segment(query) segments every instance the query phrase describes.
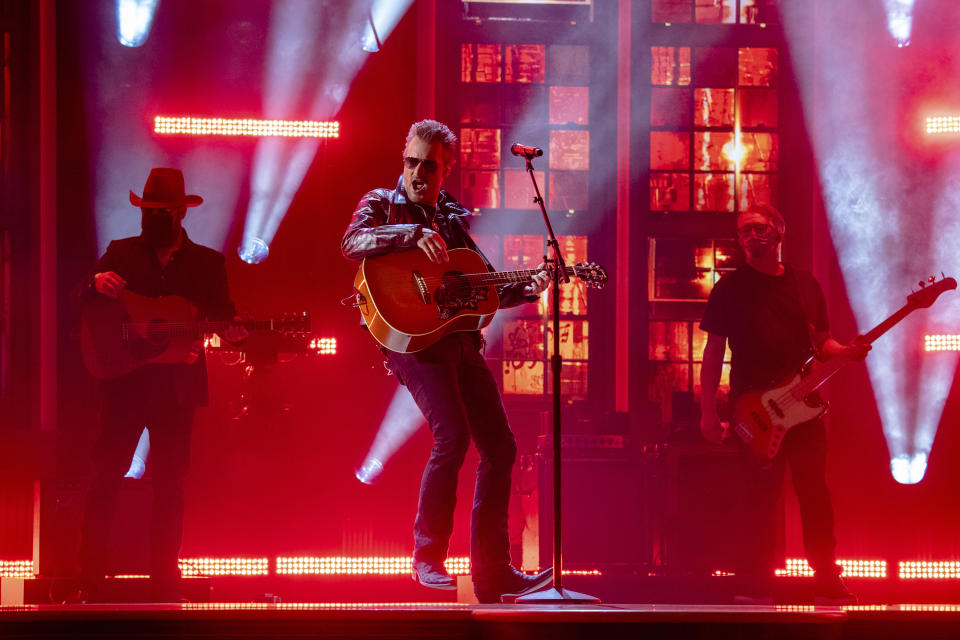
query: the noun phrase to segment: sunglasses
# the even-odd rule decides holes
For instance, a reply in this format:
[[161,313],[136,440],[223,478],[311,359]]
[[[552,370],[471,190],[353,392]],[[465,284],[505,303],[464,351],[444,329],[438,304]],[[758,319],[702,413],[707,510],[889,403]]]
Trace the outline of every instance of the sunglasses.
[[422,164],[425,171],[430,174],[435,173],[439,167],[437,162],[433,160],[417,158],[408,156],[403,158],[405,168],[409,170],[415,170]]
[[768,224],[754,223],[756,224],[748,224],[738,228],[737,231],[738,235],[742,237],[748,237],[754,234],[760,236],[764,236],[770,234],[774,228],[772,225]]

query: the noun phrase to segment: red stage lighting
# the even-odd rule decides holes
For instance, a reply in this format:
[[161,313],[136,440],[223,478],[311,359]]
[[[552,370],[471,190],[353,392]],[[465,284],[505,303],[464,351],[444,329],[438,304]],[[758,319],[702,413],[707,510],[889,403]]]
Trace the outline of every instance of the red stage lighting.
[[953,134],[960,133],[960,116],[955,115],[953,116],[928,116],[926,119],[926,134]]
[[[838,563],[843,569],[843,576],[851,578],[878,578],[883,579],[887,577],[887,562],[883,560],[868,560],[838,559]],[[786,567],[775,571],[775,575],[779,577],[814,577],[814,572],[805,558],[788,558],[785,563]]]
[[319,355],[335,355],[337,352],[337,339],[332,337],[324,337],[322,338],[312,338],[309,345],[310,350]]
[[901,561],[899,564],[899,578],[905,580],[941,580],[960,579],[960,561]]
[[32,560],[0,560],[0,578],[32,578],[34,574],[33,564]]
[[198,136],[203,135],[265,137],[313,138],[339,138],[339,121],[308,121],[208,118],[163,116],[157,115],[154,121],[154,133],[166,135],[187,135]]
[[182,576],[260,576],[269,575],[269,558],[209,558],[203,557],[201,558],[180,558],[179,563]]
[[[412,558],[408,556],[364,557],[347,557],[343,556],[327,557],[278,557],[276,563],[276,574],[281,575],[406,575],[412,572]],[[467,575],[470,569],[469,557],[453,557],[446,560],[445,565],[450,575]]]
[[960,334],[929,334],[924,336],[924,351],[929,352],[954,351],[960,351]]

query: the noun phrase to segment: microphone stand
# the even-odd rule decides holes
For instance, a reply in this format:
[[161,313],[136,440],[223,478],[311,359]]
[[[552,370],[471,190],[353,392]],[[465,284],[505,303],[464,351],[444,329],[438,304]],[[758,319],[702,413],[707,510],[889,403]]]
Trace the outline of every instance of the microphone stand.
[[561,485],[562,452],[561,427],[561,383],[562,357],[560,353],[560,283],[570,281],[565,264],[535,177],[531,154],[525,154],[526,170],[531,178],[535,193],[534,202],[539,205],[548,233],[547,245],[553,248],[553,258],[544,260],[545,264],[553,264],[552,279],[553,284],[552,301],[553,353],[551,360],[553,403],[553,478],[554,501],[553,587],[519,597],[514,602],[525,604],[571,604],[600,603],[599,598],[562,588]]

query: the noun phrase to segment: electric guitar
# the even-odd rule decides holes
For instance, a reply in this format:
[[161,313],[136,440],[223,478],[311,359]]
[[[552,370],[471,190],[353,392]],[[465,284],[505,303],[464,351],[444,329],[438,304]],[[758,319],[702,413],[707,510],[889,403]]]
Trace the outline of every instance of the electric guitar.
[[[388,349],[399,352],[416,352],[430,346],[451,332],[477,330],[488,325],[500,305],[495,285],[530,282],[536,270],[490,272],[481,256],[471,249],[457,248],[448,251],[449,262],[438,264],[431,262],[422,251],[413,250],[394,253],[364,259],[355,278],[356,303],[370,332],[379,343]],[[606,270],[595,263],[566,266],[567,275],[581,279],[589,286],[599,288],[604,286],[608,278]]]
[[[179,296],[147,297],[123,289],[116,300],[101,295],[85,304],[82,312],[80,337],[83,360],[90,373],[98,379],[113,379],[131,372],[147,364],[164,363],[172,364],[184,362],[202,337],[206,334],[223,332],[233,323],[228,321],[198,321],[198,310],[188,299]],[[260,321],[245,320],[239,323],[252,330],[269,330],[281,332],[305,332],[310,330],[310,317],[305,314]]]
[[[814,392],[839,370],[855,360],[849,356],[837,355],[824,362],[811,357],[796,375],[784,384],[765,390],[749,391],[740,396],[734,405],[731,422],[731,430],[760,458],[773,459],[777,454],[787,432],[793,427],[822,416],[829,407]],[[956,279],[945,277],[938,281],[931,277],[930,284],[907,296],[907,303],[897,311],[863,336],[862,343],[870,344],[916,309],[930,307],[940,294],[947,290],[957,289]]]

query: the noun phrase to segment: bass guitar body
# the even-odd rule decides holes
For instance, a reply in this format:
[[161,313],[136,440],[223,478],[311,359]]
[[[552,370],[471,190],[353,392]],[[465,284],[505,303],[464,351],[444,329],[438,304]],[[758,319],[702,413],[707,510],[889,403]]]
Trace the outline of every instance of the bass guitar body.
[[[819,394],[813,393],[802,384],[802,379],[807,372],[806,369],[803,373],[795,375],[788,383],[763,391],[747,391],[737,399],[732,412],[731,428],[750,450],[760,458],[773,459],[777,454],[785,436],[791,428],[822,416],[827,410],[827,404],[820,399]],[[816,361],[811,361],[806,367],[810,367]],[[808,394],[805,398],[802,393]]]
[[426,348],[451,332],[477,330],[489,324],[499,307],[499,299],[494,285],[474,285],[463,275],[489,272],[480,255],[468,249],[448,250],[449,262],[438,264],[428,261],[422,251],[411,250],[365,259],[356,276],[354,284],[359,310],[370,332],[379,343],[388,349],[399,352],[415,352]]

